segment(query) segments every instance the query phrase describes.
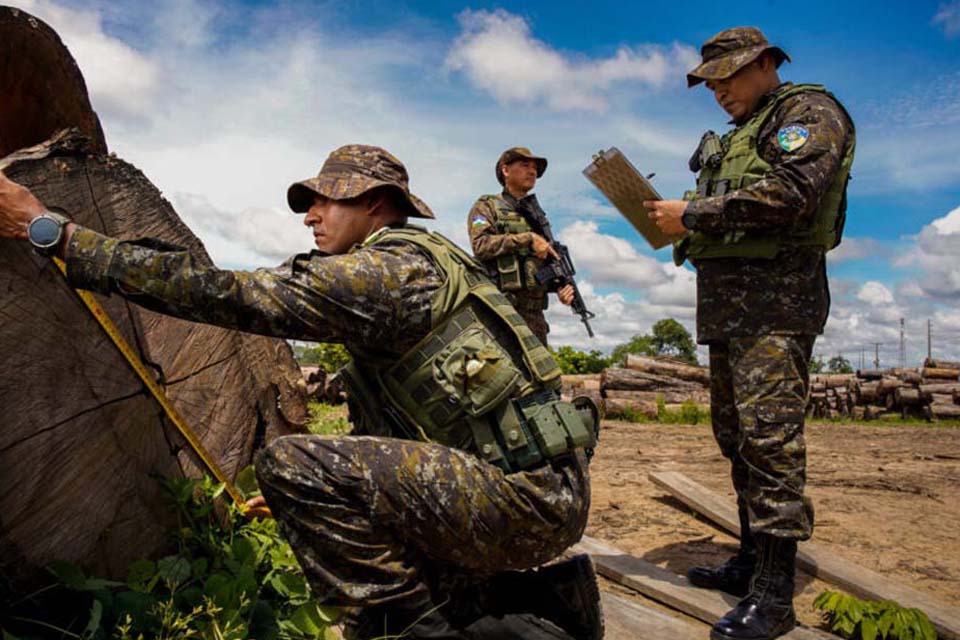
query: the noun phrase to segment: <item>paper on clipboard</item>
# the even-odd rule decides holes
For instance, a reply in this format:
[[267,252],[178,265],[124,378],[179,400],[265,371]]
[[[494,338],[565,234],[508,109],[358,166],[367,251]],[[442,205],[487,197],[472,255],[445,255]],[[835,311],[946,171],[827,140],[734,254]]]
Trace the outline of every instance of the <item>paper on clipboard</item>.
[[662,232],[648,216],[648,211],[642,204],[644,200],[661,200],[661,197],[650,183],[615,146],[606,151],[602,151],[595,156],[593,162],[582,171],[585,177],[599,189],[613,205],[647,241],[653,249],[659,249],[671,243],[673,239]]

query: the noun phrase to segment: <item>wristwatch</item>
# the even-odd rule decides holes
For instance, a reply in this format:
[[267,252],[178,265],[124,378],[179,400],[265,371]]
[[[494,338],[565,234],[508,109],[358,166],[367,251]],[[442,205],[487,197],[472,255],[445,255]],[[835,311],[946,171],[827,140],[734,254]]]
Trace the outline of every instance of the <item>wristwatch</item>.
[[698,216],[696,213],[690,212],[684,212],[681,217],[681,223],[687,230],[695,231],[697,226]]
[[64,227],[71,221],[68,217],[59,213],[47,210],[45,213],[35,218],[29,223],[27,233],[29,241],[36,252],[40,255],[49,257],[55,254],[64,236]]

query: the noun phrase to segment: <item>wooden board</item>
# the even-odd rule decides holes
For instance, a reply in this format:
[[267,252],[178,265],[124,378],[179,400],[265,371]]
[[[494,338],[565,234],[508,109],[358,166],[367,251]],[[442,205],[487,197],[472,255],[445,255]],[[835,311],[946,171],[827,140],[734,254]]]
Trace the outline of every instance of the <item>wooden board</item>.
[[[797,559],[798,567],[819,578],[837,585],[859,597],[875,600],[893,600],[904,606],[919,608],[927,614],[942,638],[946,640],[960,640],[960,610],[937,601],[927,594],[842,558],[813,542],[802,542]],[[739,522],[736,509],[732,502],[697,483],[680,472],[654,472],[648,476],[656,485],[666,490],[674,497],[734,535],[739,535]]]
[[[655,600],[705,622],[711,625],[731,609],[739,601],[736,597],[721,592],[693,587],[686,579],[661,568],[654,564],[631,555],[597,539],[585,535],[573,549],[574,553],[590,553],[598,573]],[[787,640],[826,640],[835,636],[809,627],[798,627],[782,637]]]

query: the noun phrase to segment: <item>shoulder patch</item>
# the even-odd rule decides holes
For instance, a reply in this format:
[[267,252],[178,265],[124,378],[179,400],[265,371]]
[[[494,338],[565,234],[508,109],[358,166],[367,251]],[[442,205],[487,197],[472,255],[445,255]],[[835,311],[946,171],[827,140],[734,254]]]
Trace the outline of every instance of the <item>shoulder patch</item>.
[[792,124],[780,129],[777,135],[779,145],[784,151],[791,152],[801,148],[807,141],[809,137],[809,131],[803,126],[799,124]]
[[489,220],[487,220],[484,216],[480,215],[474,215],[471,219],[471,227],[478,227],[490,224]]

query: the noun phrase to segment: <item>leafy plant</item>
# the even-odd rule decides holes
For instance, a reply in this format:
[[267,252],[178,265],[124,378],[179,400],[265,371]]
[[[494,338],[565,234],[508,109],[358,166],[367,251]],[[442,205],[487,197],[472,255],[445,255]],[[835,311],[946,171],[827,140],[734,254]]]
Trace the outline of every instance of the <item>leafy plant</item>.
[[827,370],[832,373],[853,373],[854,369],[849,361],[841,355],[838,355],[830,358],[827,364]]
[[848,639],[852,638],[866,640],[888,639],[907,640],[936,640],[937,634],[927,616],[920,609],[903,607],[893,601],[866,601],[841,593],[825,590],[814,600],[813,607],[821,611],[831,630]]
[[657,396],[657,421],[666,424],[698,424],[702,422],[710,423],[710,413],[709,408],[701,405],[690,399],[685,400],[678,409],[667,409],[663,396]]
[[625,360],[626,355],[631,354],[649,356],[669,356],[693,364],[697,364],[696,346],[690,333],[682,324],[671,318],[666,318],[655,323],[652,328],[652,334],[636,334],[627,342],[615,347],[612,352],[610,362],[620,364]]
[[[57,636],[93,640],[134,640],[188,638],[216,640],[297,640],[333,638],[328,629],[338,612],[315,602],[289,545],[282,538],[273,519],[247,520],[232,502],[225,505],[217,499],[224,493],[224,486],[208,479],[165,479],[162,486],[176,509],[176,526],[171,532],[171,544],[167,554],[155,560],[141,558],[130,565],[125,583],[88,576],[79,567],[62,561],[48,567],[58,583],[20,600],[31,609],[47,616],[4,614],[5,640],[33,638],[54,628],[60,632]],[[257,487],[250,467],[239,475],[237,484],[242,493],[250,496]]]

